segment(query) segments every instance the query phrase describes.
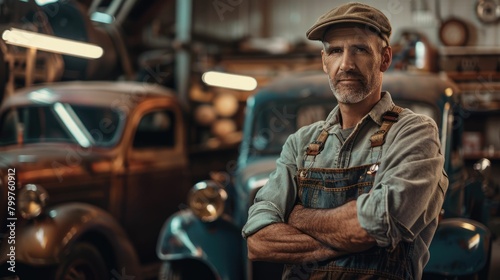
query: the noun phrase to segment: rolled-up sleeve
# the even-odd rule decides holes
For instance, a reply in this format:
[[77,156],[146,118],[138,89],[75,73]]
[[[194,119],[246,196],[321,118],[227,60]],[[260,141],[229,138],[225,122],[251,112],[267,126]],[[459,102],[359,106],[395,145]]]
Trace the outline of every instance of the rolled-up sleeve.
[[[438,130],[435,122],[423,115],[401,120],[401,124],[395,125],[389,133],[393,138],[384,145],[384,154],[371,192],[360,196],[357,201],[358,218],[361,225],[369,234],[375,238],[379,246],[388,246],[395,247],[399,241],[413,241],[422,231],[430,226],[435,228],[437,224],[437,218],[442,207],[444,196],[448,186],[448,180],[444,170],[444,158],[441,153]],[[433,232],[425,238],[428,243],[432,237]]]
[[242,230],[242,236],[246,238],[261,229],[271,224],[285,222],[286,218],[293,207],[297,192],[297,187],[294,178],[297,168],[296,162],[297,156],[295,153],[296,149],[294,143],[294,139],[295,135],[291,135],[287,140],[283,148],[280,156],[276,162],[276,170],[271,173],[268,181],[257,193],[253,204],[249,209],[249,216],[247,221]]

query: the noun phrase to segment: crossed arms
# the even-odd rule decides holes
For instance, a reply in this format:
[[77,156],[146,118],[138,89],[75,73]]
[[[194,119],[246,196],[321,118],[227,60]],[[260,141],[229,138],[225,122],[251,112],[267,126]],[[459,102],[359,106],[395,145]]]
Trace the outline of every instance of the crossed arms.
[[329,259],[351,253],[363,251],[368,249],[376,244],[375,240],[361,227],[357,218],[356,201],[351,201],[338,208],[330,209],[315,209],[305,208],[300,205],[295,206],[290,215],[287,223],[274,223],[263,228],[247,238],[248,250],[248,255],[251,260],[257,260],[292,263],[299,263]]
[[[256,260],[295,263],[323,260],[366,250],[374,246],[394,248],[400,241],[413,242],[417,237],[427,244],[431,243],[429,237],[437,225],[437,217],[444,201],[444,195],[448,186],[448,180],[443,170],[444,158],[440,151],[438,128],[426,118],[419,115],[400,120],[393,130],[398,130],[393,140],[390,134],[381,169],[385,171],[375,181],[371,193],[360,195],[356,200],[332,209],[313,209],[293,206],[297,196],[296,188],[285,187],[295,185],[291,174],[296,174],[297,154],[284,152],[277,162],[277,171],[270,175],[269,182],[257,195],[254,205],[250,207],[248,221],[242,231],[247,240],[249,259]],[[284,151],[295,151],[307,144],[298,142],[298,138],[291,138],[285,144]]]

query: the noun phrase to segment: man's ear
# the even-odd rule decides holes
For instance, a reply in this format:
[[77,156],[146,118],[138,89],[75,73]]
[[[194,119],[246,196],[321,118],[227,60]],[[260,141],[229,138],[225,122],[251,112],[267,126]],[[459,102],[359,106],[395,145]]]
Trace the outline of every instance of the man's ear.
[[381,73],[382,72],[384,72],[388,70],[392,62],[392,50],[391,46],[386,46],[388,47],[385,47],[382,53],[382,60],[380,68]]

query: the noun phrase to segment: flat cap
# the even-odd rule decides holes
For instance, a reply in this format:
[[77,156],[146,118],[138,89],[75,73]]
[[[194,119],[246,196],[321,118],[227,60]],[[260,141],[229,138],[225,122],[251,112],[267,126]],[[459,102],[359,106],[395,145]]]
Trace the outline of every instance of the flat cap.
[[372,31],[378,33],[389,45],[389,40],[392,30],[391,25],[387,17],[379,10],[371,6],[364,4],[355,2],[351,2],[334,8],[318,18],[316,22],[306,33],[307,38],[311,40],[322,40],[325,33],[328,28],[335,24],[342,23],[353,23],[365,25]]

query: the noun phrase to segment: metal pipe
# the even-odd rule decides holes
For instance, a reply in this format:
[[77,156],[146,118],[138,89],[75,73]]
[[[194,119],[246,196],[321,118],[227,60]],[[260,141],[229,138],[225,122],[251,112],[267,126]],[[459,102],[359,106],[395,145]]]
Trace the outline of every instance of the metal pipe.
[[35,73],[36,61],[37,53],[37,49],[32,47],[31,47],[26,50],[26,69],[25,86],[28,87],[32,85],[33,85],[35,78],[34,79]]
[[191,39],[192,4],[192,0],[176,0],[176,43],[181,47],[176,51],[175,72],[175,82],[177,91],[181,101],[185,107],[188,105],[188,96],[190,73],[190,49],[189,47]]

